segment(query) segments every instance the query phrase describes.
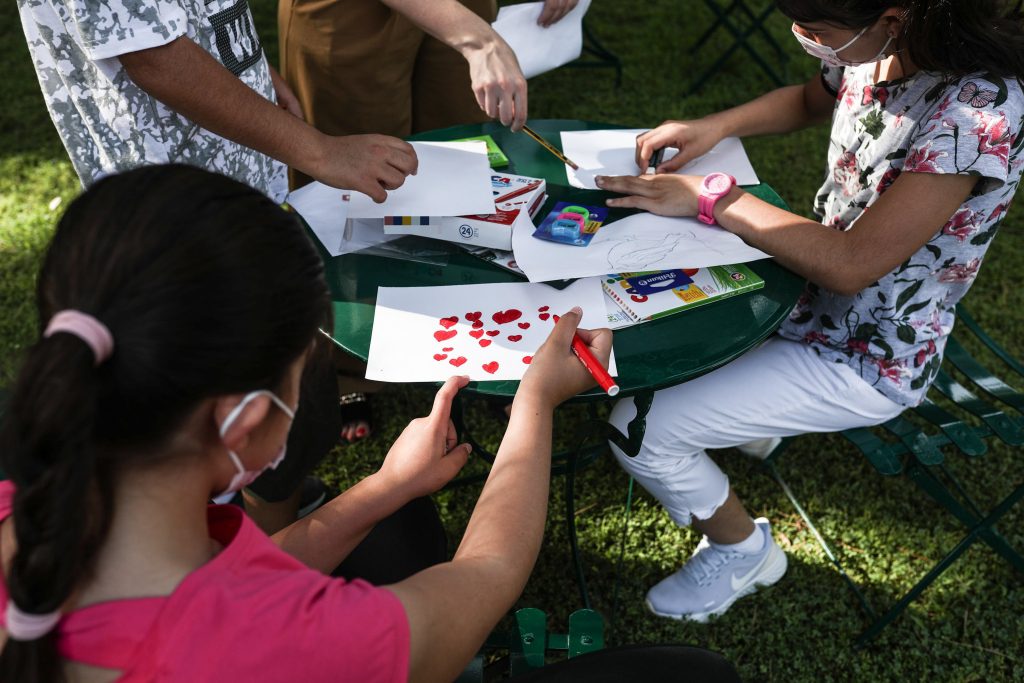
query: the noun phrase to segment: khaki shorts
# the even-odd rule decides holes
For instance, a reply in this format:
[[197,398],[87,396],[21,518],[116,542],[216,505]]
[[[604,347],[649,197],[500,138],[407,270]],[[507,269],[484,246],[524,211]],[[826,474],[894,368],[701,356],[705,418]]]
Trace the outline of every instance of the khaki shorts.
[[[456,51],[423,32],[408,19],[376,0],[279,0],[281,73],[296,93],[308,121],[322,132],[334,135],[378,133],[402,137],[424,130],[489,120],[475,101],[466,60]],[[463,4],[490,23],[496,15],[496,0],[463,0]]]

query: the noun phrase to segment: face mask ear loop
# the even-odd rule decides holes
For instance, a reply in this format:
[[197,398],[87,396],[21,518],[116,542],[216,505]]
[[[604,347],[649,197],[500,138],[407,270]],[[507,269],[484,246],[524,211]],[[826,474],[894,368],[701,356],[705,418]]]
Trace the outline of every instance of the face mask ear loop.
[[838,48],[833,49],[833,52],[837,54],[842,51],[848,48],[852,45],[864,35],[871,26],[866,26],[849,41],[844,45]]

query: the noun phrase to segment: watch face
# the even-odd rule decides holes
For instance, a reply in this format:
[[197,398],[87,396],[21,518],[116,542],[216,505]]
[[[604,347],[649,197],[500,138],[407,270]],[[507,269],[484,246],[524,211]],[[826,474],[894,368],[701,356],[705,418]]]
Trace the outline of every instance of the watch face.
[[721,173],[714,173],[706,177],[704,183],[707,190],[713,194],[718,195],[727,193],[731,188],[733,184],[732,180],[728,175]]

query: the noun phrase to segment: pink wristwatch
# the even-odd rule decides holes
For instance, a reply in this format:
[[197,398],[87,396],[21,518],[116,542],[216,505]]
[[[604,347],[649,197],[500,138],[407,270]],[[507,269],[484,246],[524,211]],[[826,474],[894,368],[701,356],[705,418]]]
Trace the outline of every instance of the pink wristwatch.
[[700,194],[698,198],[698,219],[704,223],[711,225],[716,224],[713,212],[715,205],[719,199],[728,194],[737,183],[733,176],[719,172],[706,175],[702,183]]

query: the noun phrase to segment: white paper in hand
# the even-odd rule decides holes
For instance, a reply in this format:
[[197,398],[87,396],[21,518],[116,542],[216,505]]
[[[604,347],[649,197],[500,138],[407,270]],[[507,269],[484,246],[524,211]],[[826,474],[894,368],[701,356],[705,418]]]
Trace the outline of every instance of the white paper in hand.
[[[577,305],[584,310],[581,328],[600,328],[608,326],[603,290],[597,278],[589,278],[560,291],[544,284],[502,283],[437,287],[379,288],[366,373],[368,379],[396,382],[443,381],[453,375],[467,375],[473,380],[517,380],[523,377],[533,356],[546,339],[559,315]],[[609,364],[609,374],[617,375],[613,356]]]
[[513,5],[500,8],[493,28],[509,45],[515,53],[524,75],[528,79],[577,59],[582,52],[582,20],[590,4],[590,0],[581,0],[569,13],[556,23],[546,28],[540,26],[537,22],[543,7],[543,1]]
[[349,218],[383,218],[389,216],[455,216],[471,214],[488,214],[494,211],[490,179],[491,171],[484,141],[465,142],[412,142],[418,159],[418,173],[407,177],[401,187],[388,193],[387,199],[381,204],[375,203],[369,196],[359,192],[351,192]]
[[[572,186],[587,189],[597,189],[594,179],[596,175],[637,175],[645,171],[638,168],[635,161],[636,137],[648,129],[626,129],[618,130],[565,131],[561,133],[562,148],[565,155],[581,166],[578,172],[566,166],[567,179]],[[675,173],[690,175],[705,175],[715,172],[723,172],[736,177],[738,185],[752,185],[760,183],[739,138],[731,137],[723,140],[703,156],[694,159]],[[673,158],[679,151],[671,147],[665,150],[663,162]]]

